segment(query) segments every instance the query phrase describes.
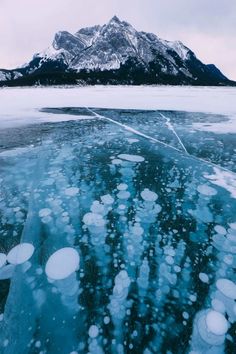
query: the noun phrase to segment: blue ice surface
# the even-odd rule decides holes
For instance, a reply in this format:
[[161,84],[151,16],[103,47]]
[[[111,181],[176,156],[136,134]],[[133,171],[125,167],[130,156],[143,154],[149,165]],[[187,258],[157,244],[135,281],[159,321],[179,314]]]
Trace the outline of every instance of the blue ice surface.
[[[0,353],[7,354],[38,353],[42,354],[99,353],[233,353],[235,348],[236,312],[236,263],[235,140],[231,135],[220,135],[190,130],[191,120],[218,121],[225,117],[177,112],[68,108],[64,109],[47,109],[48,114],[58,113],[85,115],[94,119],[33,125],[1,131],[0,174],[0,253],[7,255],[16,245],[28,243],[34,246],[34,255],[22,264],[12,265],[9,261],[0,266]],[[55,257],[55,251],[73,249],[78,254],[79,266],[73,268],[73,253],[62,260]]]

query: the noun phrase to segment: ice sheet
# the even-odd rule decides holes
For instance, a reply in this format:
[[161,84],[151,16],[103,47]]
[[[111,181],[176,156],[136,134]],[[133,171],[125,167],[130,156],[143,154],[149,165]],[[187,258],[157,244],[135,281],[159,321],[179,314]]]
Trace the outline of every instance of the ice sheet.
[[[230,115],[229,128],[225,125],[223,130],[236,132],[236,89],[228,87],[183,87],[159,86],[155,87],[141,86],[137,87],[121,86],[93,86],[95,87],[41,88],[4,88],[0,89],[0,99],[1,119],[0,128],[19,125],[27,123],[68,120],[68,116],[52,116],[39,113],[38,110],[44,107],[82,107],[86,106],[90,107],[138,109],[173,110],[193,112],[201,112],[223,114]],[[219,128],[223,128],[221,124]]]
[[[0,352],[4,354],[21,353],[132,353],[208,353],[233,352],[236,319],[235,302],[236,230],[235,175],[232,171],[234,142],[229,135],[213,137],[207,143],[205,132],[198,132],[195,139],[186,135],[192,128],[192,120],[209,119],[213,124],[227,117],[165,111],[171,127],[154,107],[153,112],[101,110],[94,107],[92,111],[110,118],[77,120],[78,115],[87,117],[85,105],[78,108],[74,97],[70,97],[74,112],[68,111],[63,122],[65,110],[50,113],[37,112],[34,124],[44,117],[52,122],[2,129],[0,163],[0,251],[3,261],[0,270]],[[34,252],[20,259],[25,263],[13,265],[6,263],[6,257],[20,243],[33,245]],[[37,107],[57,107],[60,95],[49,105],[48,98],[42,98]],[[199,146],[210,152],[203,158]],[[77,98],[89,104],[90,98]],[[107,90],[102,88],[85,89],[84,93],[90,90]],[[117,92],[126,88],[113,88]],[[218,150],[218,160],[213,152]],[[72,96],[77,93],[68,89]],[[188,152],[181,147],[180,140]]]

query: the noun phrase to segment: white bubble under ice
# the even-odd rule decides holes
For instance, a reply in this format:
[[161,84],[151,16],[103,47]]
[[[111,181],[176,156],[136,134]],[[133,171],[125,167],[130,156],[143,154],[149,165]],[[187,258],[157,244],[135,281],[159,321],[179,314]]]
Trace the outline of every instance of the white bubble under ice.
[[1,268],[0,269],[0,280],[10,279],[13,275],[15,268],[15,266],[11,264],[7,264],[9,265],[6,265]]
[[114,202],[114,198],[109,194],[102,196],[101,199],[102,202],[107,205],[112,205]]
[[119,156],[118,154],[118,158],[122,160],[127,160],[125,161],[133,162],[137,163],[145,161],[144,157],[137,155],[124,154],[120,154]]
[[128,199],[130,196],[130,192],[129,192],[125,190],[121,191],[117,194],[117,196],[120,200],[121,199]]
[[113,165],[118,165],[122,163],[122,160],[120,159],[113,159],[112,162]]
[[28,243],[22,243],[18,245],[11,249],[7,256],[7,261],[11,264],[15,265],[22,264],[27,261],[31,258],[34,252],[34,247],[32,244]]
[[104,319],[104,324],[106,324],[106,325],[110,323],[110,317],[109,316],[105,316]]
[[128,186],[127,184],[123,183],[122,183],[118,185],[117,188],[118,190],[123,191],[127,190]]
[[73,248],[69,247],[65,247],[65,248],[60,249],[51,255],[46,264],[45,270],[46,274],[50,279],[55,280],[61,280],[67,278],[79,268],[80,258],[78,252]]
[[0,268],[4,266],[6,262],[7,258],[5,254],[4,253],[0,253]]
[[225,306],[223,302],[217,299],[213,299],[211,302],[211,304],[214,310],[218,312],[225,313],[225,309],[226,310]]
[[226,229],[222,226],[218,225],[217,224],[214,228],[214,229],[217,233],[222,235],[226,235],[227,233]]
[[70,197],[76,196],[79,192],[79,188],[75,187],[68,187],[70,188],[66,188],[64,193],[65,193],[66,196],[72,196]]
[[199,273],[199,279],[204,283],[208,283],[209,282],[209,278],[207,274],[205,273]]
[[221,292],[223,294],[227,297],[234,300],[236,299],[236,284],[231,281],[231,280],[224,278],[220,279],[218,279],[216,283],[216,286]]
[[91,208],[90,209],[92,213],[99,214],[103,214],[105,209],[104,210],[104,205],[102,204],[98,201],[94,201],[92,204]]
[[139,142],[139,140],[135,138],[127,138],[127,141],[131,144]]
[[218,336],[224,335],[228,330],[228,323],[225,317],[220,313],[216,311],[209,311],[207,315],[206,316],[206,324],[209,331],[214,334]]
[[89,332],[88,333],[90,338],[96,338],[98,336],[99,332],[99,330],[97,326],[95,325],[91,325],[89,329]]
[[41,209],[39,212],[40,219],[41,218],[43,218],[51,215],[52,212],[51,209],[47,208],[43,208],[45,209]]
[[158,196],[156,193],[151,191],[147,188],[145,188],[141,193],[141,198],[142,196],[143,200],[151,202],[155,202],[157,200]]
[[197,187],[197,191],[201,194],[207,196],[213,196],[217,194],[217,191],[213,188],[207,185],[208,184],[202,184],[204,185],[200,185]]
[[99,227],[103,226],[105,225],[105,221],[102,216],[101,214],[94,213],[90,212],[90,213],[85,214],[83,218],[83,222],[87,225],[89,226],[92,225]]
[[236,230],[236,222],[234,223],[230,223],[229,225],[231,229]]

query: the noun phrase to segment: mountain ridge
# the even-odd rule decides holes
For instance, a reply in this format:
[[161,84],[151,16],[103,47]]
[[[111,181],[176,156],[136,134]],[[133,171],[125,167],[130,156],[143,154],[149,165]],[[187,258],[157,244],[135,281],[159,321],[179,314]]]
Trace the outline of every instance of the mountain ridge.
[[72,34],[67,31],[60,31],[55,34],[52,44],[45,51],[35,54],[30,62],[19,68],[12,70],[0,69],[0,86],[34,85],[41,84],[45,85],[70,84],[123,84],[138,85],[142,84],[153,85],[157,84],[182,85],[236,85],[234,81],[229,80],[214,64],[203,64],[189,48],[179,41],[170,41],[164,40],[152,33],[138,31],[126,21],[122,21],[115,15],[107,24],[83,28]]

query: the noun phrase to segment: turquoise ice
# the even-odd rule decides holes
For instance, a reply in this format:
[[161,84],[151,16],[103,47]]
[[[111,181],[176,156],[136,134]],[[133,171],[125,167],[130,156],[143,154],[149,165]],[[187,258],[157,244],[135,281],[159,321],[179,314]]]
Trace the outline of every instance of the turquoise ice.
[[[236,214],[235,140],[230,136],[194,130],[193,125],[208,119],[211,123],[225,118],[219,116],[205,115],[180,112],[86,109],[65,109],[65,112],[74,115],[86,114],[88,119],[25,126],[12,130],[11,139],[5,141],[0,153],[0,350],[2,354],[108,353],[219,353],[232,352],[235,347],[236,313]],[[23,143],[13,139],[20,134],[24,136]],[[59,110],[47,109],[48,115]]]

